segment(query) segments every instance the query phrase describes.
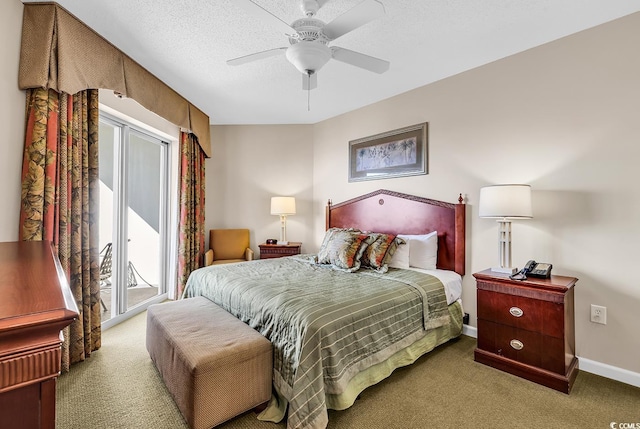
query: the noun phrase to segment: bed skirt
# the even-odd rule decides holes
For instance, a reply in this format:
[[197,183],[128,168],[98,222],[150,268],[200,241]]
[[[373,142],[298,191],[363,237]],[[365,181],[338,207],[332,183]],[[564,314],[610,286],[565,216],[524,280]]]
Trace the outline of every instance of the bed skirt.
[[[448,306],[450,317],[450,322],[440,327],[426,331],[422,337],[408,346],[398,351],[385,360],[372,366],[367,369],[356,374],[349,382],[346,389],[341,394],[325,394],[327,409],[343,410],[352,406],[360,393],[369,387],[376,384],[389,376],[395,369],[412,364],[420,357],[440,345],[460,336],[463,328],[463,311],[460,303],[457,301]],[[274,387],[272,397],[267,406],[258,416],[259,420],[268,421],[276,423],[282,421],[286,413],[288,402]]]

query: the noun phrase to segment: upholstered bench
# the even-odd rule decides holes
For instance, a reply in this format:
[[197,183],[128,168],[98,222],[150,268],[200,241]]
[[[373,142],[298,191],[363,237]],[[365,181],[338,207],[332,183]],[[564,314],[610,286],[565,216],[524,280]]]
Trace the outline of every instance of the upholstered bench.
[[272,375],[272,347],[270,342],[256,331],[203,296],[153,305],[148,308],[147,317],[146,347],[167,388],[191,429],[208,429],[268,401],[271,397]]

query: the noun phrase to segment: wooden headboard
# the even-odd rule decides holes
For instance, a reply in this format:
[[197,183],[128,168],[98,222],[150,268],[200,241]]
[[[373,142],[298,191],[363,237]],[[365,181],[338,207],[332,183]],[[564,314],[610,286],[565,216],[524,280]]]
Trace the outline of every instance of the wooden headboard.
[[379,190],[333,205],[330,199],[326,208],[326,228],[337,227],[345,228],[351,227],[366,231],[394,234],[423,234],[438,230],[438,249],[437,268],[456,271],[460,276],[465,274],[465,206],[461,194],[458,199],[458,204],[454,204],[396,192],[385,190]]

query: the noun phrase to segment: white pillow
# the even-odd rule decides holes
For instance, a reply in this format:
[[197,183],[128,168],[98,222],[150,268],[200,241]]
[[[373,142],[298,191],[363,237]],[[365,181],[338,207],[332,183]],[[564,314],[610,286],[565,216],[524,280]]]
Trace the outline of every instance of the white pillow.
[[437,231],[430,232],[432,233],[421,235],[398,235],[398,237],[404,239],[409,245],[409,266],[412,267],[430,270],[435,270],[437,263],[437,248],[438,244]]
[[[408,269],[410,267],[409,263],[410,257],[410,244],[408,240],[405,240],[405,243],[399,244],[396,250],[388,264],[389,267],[398,268]],[[400,238],[400,236],[397,237]]]

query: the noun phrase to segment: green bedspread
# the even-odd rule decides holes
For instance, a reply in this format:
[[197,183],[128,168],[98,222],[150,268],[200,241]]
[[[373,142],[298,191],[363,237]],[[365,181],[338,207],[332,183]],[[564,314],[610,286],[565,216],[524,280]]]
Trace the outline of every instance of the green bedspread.
[[416,341],[425,331],[448,324],[450,319],[444,288],[438,278],[409,270],[391,269],[383,275],[367,269],[348,274],[328,266],[314,264],[313,254],[300,256],[212,266],[193,271],[187,283],[183,297],[205,296],[258,331],[272,342],[274,349],[274,385],[279,394],[289,402],[287,428],[324,428],[327,424],[327,412],[326,395],[340,394],[356,374],[387,359],[396,352]]

